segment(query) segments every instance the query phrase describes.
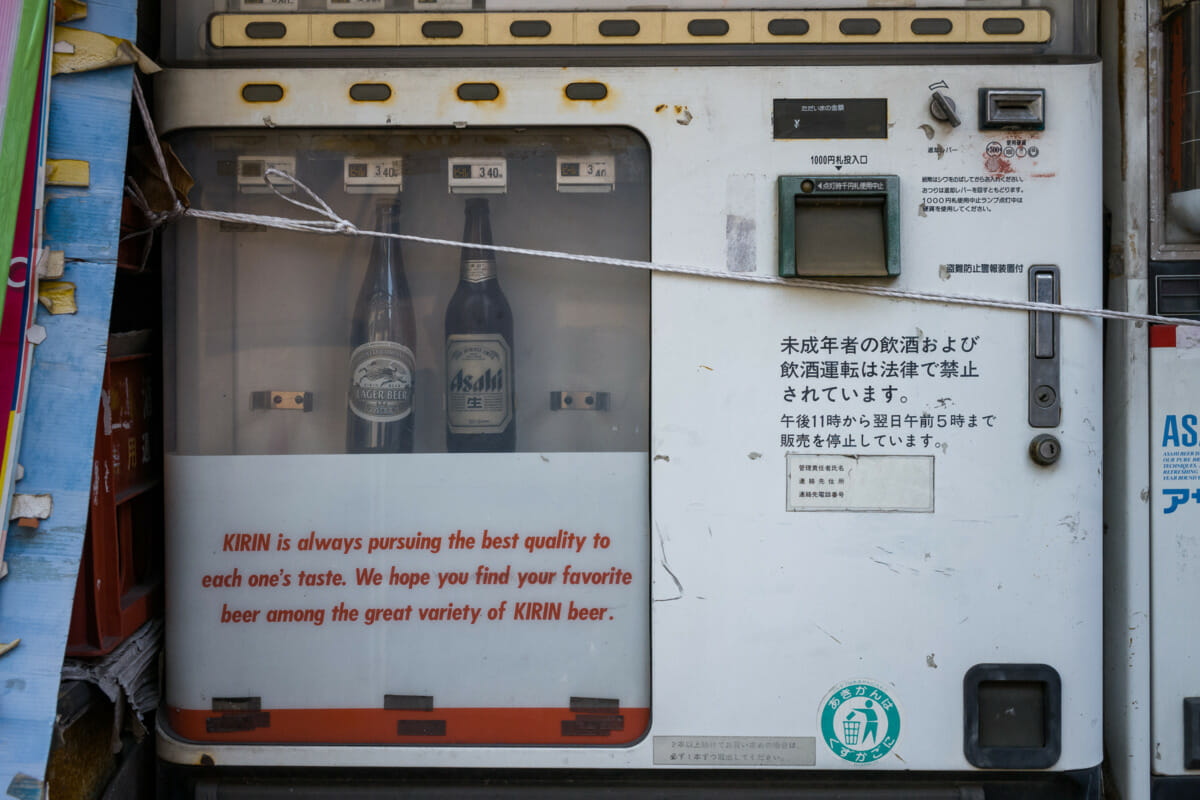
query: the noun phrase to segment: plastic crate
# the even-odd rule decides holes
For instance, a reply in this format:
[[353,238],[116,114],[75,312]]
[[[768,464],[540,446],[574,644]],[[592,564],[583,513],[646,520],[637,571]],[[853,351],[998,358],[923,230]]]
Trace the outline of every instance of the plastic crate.
[[159,413],[155,400],[156,385],[151,354],[114,355],[112,344],[106,365],[95,442],[91,503],[66,652],[73,657],[107,654],[162,608],[162,469]]

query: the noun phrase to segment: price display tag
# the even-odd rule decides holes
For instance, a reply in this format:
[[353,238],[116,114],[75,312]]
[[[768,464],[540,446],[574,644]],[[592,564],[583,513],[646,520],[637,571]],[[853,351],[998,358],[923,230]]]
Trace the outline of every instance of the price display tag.
[[344,190],[349,194],[392,194],[403,189],[402,157],[357,157],[349,156],[344,159]]
[[558,192],[596,192],[600,193],[613,191],[615,182],[615,158],[611,155],[591,155],[587,156],[559,156],[557,160],[556,177]]
[[331,11],[383,10],[385,7],[385,0],[326,0],[327,9]]
[[506,159],[502,158],[472,157],[448,158],[448,185],[450,193],[474,193],[501,194],[507,191],[507,178]]
[[299,10],[299,0],[240,0],[240,10],[245,12],[269,13],[274,12],[294,12]]
[[[239,194],[257,194],[272,193],[272,188],[267,184],[265,174],[268,169],[273,168],[294,176],[296,175],[296,158],[291,156],[239,156],[237,160],[236,177]],[[275,189],[283,193],[290,193],[294,191],[294,185],[283,177],[273,175],[271,179]]]

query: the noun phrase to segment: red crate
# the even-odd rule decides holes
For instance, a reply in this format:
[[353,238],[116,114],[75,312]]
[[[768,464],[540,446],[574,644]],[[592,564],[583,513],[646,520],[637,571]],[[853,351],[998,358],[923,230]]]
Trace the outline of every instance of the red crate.
[[162,470],[159,415],[154,395],[156,385],[150,354],[110,356],[106,363],[94,453],[91,501],[66,653],[75,657],[107,654],[160,610],[162,599],[161,545],[162,541]]

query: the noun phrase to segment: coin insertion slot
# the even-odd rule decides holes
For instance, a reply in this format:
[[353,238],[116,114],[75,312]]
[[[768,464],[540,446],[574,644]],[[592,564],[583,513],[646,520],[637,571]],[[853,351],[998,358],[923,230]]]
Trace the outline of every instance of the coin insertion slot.
[[767,30],[770,35],[775,36],[799,36],[808,35],[810,28],[810,24],[806,19],[800,18],[776,18],[770,20],[767,25]]
[[882,24],[878,19],[870,18],[844,18],[839,23],[839,29],[840,33],[846,36],[871,36],[878,35],[882,29]]
[[598,82],[577,82],[566,85],[564,92],[568,99],[580,101],[583,100],[602,100],[606,98],[608,94],[608,90],[605,84]]
[[1025,23],[1020,17],[992,17],[985,20],[982,25],[983,31],[989,35],[1017,35],[1022,34],[1025,30]]
[[942,36],[950,34],[953,30],[953,23],[950,19],[944,18],[918,18],[912,20],[910,24],[910,30],[914,35],[925,36]]
[[641,32],[641,25],[637,20],[627,19],[613,19],[601,21],[598,26],[598,31],[601,36],[608,37],[635,37]]
[[255,103],[272,103],[280,101],[284,95],[283,87],[277,84],[247,84],[242,89],[241,96],[246,102]]
[[462,37],[464,30],[463,26],[460,22],[452,20],[432,20],[423,23],[421,27],[421,32],[424,37],[428,39],[452,39]]
[[356,83],[350,87],[349,95],[352,100],[363,102],[380,102],[387,101],[392,96],[392,89],[388,84],[382,83]]
[[729,23],[723,19],[692,19],[687,24],[687,31],[689,35],[696,37],[721,37],[727,35],[730,29]]
[[1043,130],[1045,126],[1045,89],[987,89],[979,89],[980,129],[987,130]]
[[244,29],[245,36],[250,39],[266,40],[286,38],[287,33],[287,26],[283,22],[269,21],[257,21],[247,23]]
[[367,39],[375,36],[375,27],[372,22],[364,20],[343,20],[334,24],[333,28],[333,32],[336,37],[344,39]]
[[899,238],[898,177],[894,176],[784,176],[779,179],[779,274],[784,277],[887,277],[900,274]]
[[516,20],[509,24],[509,32],[513,37],[520,38],[543,38],[549,36],[553,30],[550,22],[543,20]]
[[497,99],[500,93],[499,87],[493,83],[462,83],[457,88],[457,95],[460,100],[473,102],[490,101]]

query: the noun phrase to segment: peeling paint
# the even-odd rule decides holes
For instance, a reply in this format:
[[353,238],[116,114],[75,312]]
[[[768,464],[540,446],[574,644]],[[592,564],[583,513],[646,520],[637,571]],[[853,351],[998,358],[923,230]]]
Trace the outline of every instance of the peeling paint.
[[933,139],[934,135],[934,130],[932,126],[928,124],[922,124],[917,128],[924,133],[925,137],[929,140]]
[[755,451],[753,451],[748,454],[748,458],[753,461],[753,460],[757,460],[762,458],[762,454]]
[[935,661],[935,653],[931,653],[927,655],[925,660],[928,667],[934,669],[939,668]]
[[654,456],[653,461],[657,462],[658,461],[670,462],[670,457],[666,455],[659,454]]

